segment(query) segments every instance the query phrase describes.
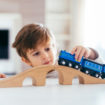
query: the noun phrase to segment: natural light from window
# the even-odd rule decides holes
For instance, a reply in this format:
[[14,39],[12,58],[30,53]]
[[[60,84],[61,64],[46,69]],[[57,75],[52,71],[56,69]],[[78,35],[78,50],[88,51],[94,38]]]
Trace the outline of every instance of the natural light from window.
[[91,44],[97,45],[95,44],[100,44],[102,48],[105,48],[105,42],[104,38],[105,34],[105,0],[85,0],[85,25],[84,29],[85,27],[84,31],[85,35],[85,39],[88,45],[93,45]]

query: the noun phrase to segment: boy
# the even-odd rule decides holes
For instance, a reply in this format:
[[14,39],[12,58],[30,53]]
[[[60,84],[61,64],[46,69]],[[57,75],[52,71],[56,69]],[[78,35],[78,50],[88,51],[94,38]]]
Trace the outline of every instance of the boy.
[[[56,63],[57,56],[56,58],[57,51],[56,46],[55,39],[53,35],[46,27],[41,24],[29,24],[25,26],[18,32],[18,33],[13,44],[13,47],[16,48],[17,52],[21,58],[23,62],[24,62],[29,65],[33,67],[35,66],[51,64],[52,65]],[[87,57],[85,58],[95,59],[99,56],[98,55],[93,49],[86,48],[82,46],[76,46],[71,52],[73,55],[75,52],[76,56],[75,55],[76,59],[80,61],[82,57],[83,56]]]

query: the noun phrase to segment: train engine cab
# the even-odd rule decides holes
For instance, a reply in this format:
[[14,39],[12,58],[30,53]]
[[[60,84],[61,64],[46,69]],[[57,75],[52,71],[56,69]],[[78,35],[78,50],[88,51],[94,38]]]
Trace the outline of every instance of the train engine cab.
[[80,62],[76,61],[75,58],[75,54],[73,54],[73,55],[65,51],[61,50],[60,55],[59,53],[59,57],[58,64],[61,65],[66,66],[77,69],[77,70],[81,68],[81,66],[82,58]]

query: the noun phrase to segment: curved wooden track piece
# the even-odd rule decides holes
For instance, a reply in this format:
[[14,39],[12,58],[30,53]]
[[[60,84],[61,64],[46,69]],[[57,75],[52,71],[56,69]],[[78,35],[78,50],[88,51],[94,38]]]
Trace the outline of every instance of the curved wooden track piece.
[[104,84],[105,82],[105,80],[93,77],[83,73],[79,71],[72,68],[66,67],[67,66],[53,65],[42,65],[44,66],[33,67],[33,68],[20,73],[21,74],[18,74],[14,76],[0,80],[0,87],[21,87],[25,78],[29,77],[32,78],[32,85],[35,86],[35,85],[37,86],[41,86],[45,85],[46,79],[46,77],[47,73],[53,70],[54,70],[58,71],[59,77],[59,83],[63,85],[70,85],[72,84],[72,80],[74,77],[78,77],[79,78],[79,82],[82,84]]
[[54,66],[52,65],[46,66],[48,65],[44,65],[44,66],[33,67],[32,69],[26,70],[23,72],[21,72],[21,73],[14,76],[12,76],[8,78],[6,78],[2,80],[0,80],[0,87],[21,87],[25,78],[29,77],[32,78],[32,85],[35,86],[36,85],[37,86],[41,86],[45,85],[46,77],[47,73],[52,70],[54,70]]
[[59,74],[59,83],[65,85],[71,85],[72,84],[72,80],[76,77],[80,78],[79,79],[79,83],[82,84],[105,84],[105,79],[101,79],[94,77],[91,76],[81,72],[81,71],[71,68],[64,66],[60,66],[58,65],[54,67],[56,68],[54,69],[58,70]]

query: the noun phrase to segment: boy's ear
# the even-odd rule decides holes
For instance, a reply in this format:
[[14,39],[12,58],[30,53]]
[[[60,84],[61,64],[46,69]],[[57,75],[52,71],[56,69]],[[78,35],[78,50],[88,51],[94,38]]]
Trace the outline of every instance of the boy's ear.
[[21,60],[25,63],[31,66],[31,62],[23,57],[21,57]]

